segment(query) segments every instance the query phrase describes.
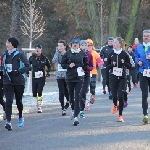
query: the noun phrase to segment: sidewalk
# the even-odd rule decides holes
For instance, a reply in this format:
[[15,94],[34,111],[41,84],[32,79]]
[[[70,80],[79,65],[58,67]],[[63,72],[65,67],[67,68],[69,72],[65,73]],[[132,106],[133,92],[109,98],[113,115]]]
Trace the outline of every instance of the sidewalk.
[[110,111],[112,106],[112,101],[108,100],[108,96],[106,95],[97,94],[95,103],[91,107],[90,111],[85,112],[85,117],[87,118],[81,119],[79,117],[80,124],[77,126],[73,126],[69,116],[70,114],[70,107],[67,111],[67,116],[61,116],[60,104],[56,103],[51,103],[48,106],[44,105],[43,113],[37,114],[35,110],[30,113],[24,113],[25,121],[25,125],[22,129],[17,127],[17,119],[16,117],[12,119],[13,130],[9,132],[4,127],[5,121],[0,120],[0,133],[1,137],[0,144],[0,150],[50,150],[150,150],[150,125],[143,125],[142,120],[141,96],[141,92],[139,88],[136,89],[132,89],[132,92],[129,96],[129,104],[127,108],[125,108],[123,114],[125,122],[123,123],[117,122],[118,113],[113,115],[112,115]]

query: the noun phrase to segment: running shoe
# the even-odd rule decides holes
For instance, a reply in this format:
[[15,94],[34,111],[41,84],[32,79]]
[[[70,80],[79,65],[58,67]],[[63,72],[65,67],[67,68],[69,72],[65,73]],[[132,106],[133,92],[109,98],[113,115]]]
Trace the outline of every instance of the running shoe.
[[62,116],[65,116],[66,114],[66,110],[62,110]]
[[12,130],[12,126],[10,122],[6,122],[5,127],[8,131],[11,131]]
[[69,106],[69,102],[66,102],[66,105],[64,107],[66,110]]
[[74,110],[72,110],[70,114],[70,119],[72,120],[74,117]]
[[126,101],[124,101],[124,108],[126,108],[128,104],[128,102]]
[[37,113],[42,113],[42,107],[38,107],[37,109]]
[[148,115],[144,115],[142,120],[144,124],[148,124],[149,123],[148,120]]
[[76,116],[74,119],[73,125],[76,126],[79,124],[78,118]]
[[118,121],[119,122],[124,122],[123,117],[120,115],[119,114]]
[[18,118],[18,127],[23,127],[24,125],[24,118],[22,117],[20,118]]
[[80,111],[80,118],[85,118],[84,113],[83,111]]
[[90,103],[93,104],[94,104],[95,100],[95,95],[91,95],[90,99]]
[[115,114],[117,110],[117,106],[114,105],[111,110],[111,113],[114,114]]
[[7,113],[3,112],[3,120],[6,120],[6,114]]

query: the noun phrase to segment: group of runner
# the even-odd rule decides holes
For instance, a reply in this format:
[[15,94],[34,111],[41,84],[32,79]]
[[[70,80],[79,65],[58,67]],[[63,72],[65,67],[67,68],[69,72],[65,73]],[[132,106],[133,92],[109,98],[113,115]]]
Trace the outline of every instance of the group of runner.
[[[102,83],[103,85],[103,93],[106,94],[106,84],[108,88],[108,93],[109,99],[113,99],[113,105],[111,111],[112,114],[115,114],[119,109],[118,122],[124,122],[123,117],[123,108],[127,107],[128,103],[128,94],[131,93],[131,80],[133,84],[133,88],[137,88],[139,84],[142,92],[142,100],[143,116],[142,120],[146,125],[148,122],[148,101],[147,103],[148,95],[148,88],[150,84],[150,68],[149,70],[150,64],[150,30],[143,30],[143,43],[140,44],[138,38],[135,38],[134,45],[128,45],[127,50],[123,49],[124,45],[124,40],[120,37],[115,38],[111,37],[108,38],[108,44],[102,47],[100,53],[96,52],[93,41],[90,39],[85,40],[81,40],[77,38],[73,38],[71,41],[71,48],[61,55],[61,61],[58,66],[62,69],[60,70],[67,73],[64,81],[68,91],[69,96],[69,100],[66,101],[70,103],[72,109],[71,114],[71,119],[74,119],[73,124],[75,126],[79,124],[78,115],[79,113],[80,118],[85,118],[84,114],[84,110],[87,98],[86,97],[88,90],[91,95],[89,100],[92,105],[95,100],[96,77],[97,75],[97,67],[101,67],[101,71],[103,79]],[[66,108],[62,106],[62,115],[64,111],[66,115]],[[61,49],[59,47],[59,41],[58,46],[57,53],[60,53]],[[92,66],[92,60],[93,58],[93,69]]]
[[[92,105],[95,101],[95,94],[97,75],[97,68],[101,68],[103,89],[103,93],[107,94],[106,86],[107,84],[108,92],[108,97],[113,100],[113,105],[111,111],[114,115],[119,109],[118,121],[123,123],[123,108],[127,107],[128,103],[128,99],[127,95],[131,92],[131,75],[132,77],[133,87],[137,87],[139,82],[142,93],[143,123],[148,124],[148,88],[150,85],[150,30],[143,30],[143,43],[140,44],[137,38],[135,38],[135,42],[133,46],[129,45],[125,51],[123,47],[124,42],[120,36],[115,38],[111,37],[108,38],[108,44],[102,47],[100,53],[96,52],[93,41],[91,39],[81,40],[76,37],[72,38],[69,46],[65,40],[58,40],[56,51],[52,60],[52,63],[57,63],[56,74],[59,92],[59,99],[61,106],[62,116],[65,116],[67,108],[71,105],[71,111],[70,118],[73,119],[73,125],[76,126],[80,123],[78,118],[85,118],[84,112],[87,100],[87,93],[91,93],[89,101]],[[3,107],[4,112],[3,119],[6,120],[5,128],[8,130],[12,130],[11,119],[13,98],[15,94],[16,104],[19,112],[18,125],[20,127],[24,126],[24,120],[22,112],[23,110],[22,97],[24,92],[25,82],[25,75],[32,71],[32,91],[33,95],[37,100],[37,112],[42,113],[43,94],[42,94],[45,83],[45,78],[50,76],[51,65],[49,60],[42,52],[42,47],[39,43],[35,47],[35,51],[29,59],[21,52],[18,49],[19,41],[15,38],[9,38],[6,42],[6,50],[0,60],[0,103]],[[2,100],[5,95],[6,101]],[[44,69],[46,65],[47,70]]]

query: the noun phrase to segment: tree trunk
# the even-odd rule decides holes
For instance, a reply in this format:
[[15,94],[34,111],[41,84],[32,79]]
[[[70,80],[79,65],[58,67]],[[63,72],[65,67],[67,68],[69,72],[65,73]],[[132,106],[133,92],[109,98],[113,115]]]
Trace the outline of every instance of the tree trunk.
[[101,35],[100,37],[101,32],[100,23],[100,19],[99,17],[97,8],[95,0],[87,0],[87,9],[88,15],[90,19],[91,23],[92,21],[91,30],[92,36],[92,40],[95,41],[95,46],[99,48],[100,48],[101,44],[100,42],[101,40]]
[[10,37],[16,37],[18,40],[20,44],[19,47],[21,47],[22,39],[21,40],[22,35],[21,26],[22,9],[22,6],[23,0],[13,0],[12,9],[12,18],[10,32]]
[[137,17],[136,18],[139,9],[140,3],[141,0],[132,0],[132,7],[129,20],[130,20],[130,24],[129,24],[126,36],[125,40],[127,43],[131,43],[132,37],[133,37],[134,29]]
[[117,35],[117,29],[118,25],[117,27],[117,22],[119,14],[119,9],[121,4],[121,0],[111,0],[111,9],[110,13],[109,26],[109,36],[111,36],[116,37]]

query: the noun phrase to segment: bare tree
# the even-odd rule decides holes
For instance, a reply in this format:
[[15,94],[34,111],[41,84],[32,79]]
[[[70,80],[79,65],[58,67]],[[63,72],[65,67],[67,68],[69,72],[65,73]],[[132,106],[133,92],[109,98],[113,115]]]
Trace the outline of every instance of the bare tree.
[[37,39],[41,36],[42,36],[44,30],[45,22],[43,19],[42,11],[41,7],[36,8],[36,0],[24,0],[23,9],[23,16],[21,22],[22,20],[22,24],[21,28],[24,35],[29,37],[29,48],[33,47],[32,46],[32,42]]

